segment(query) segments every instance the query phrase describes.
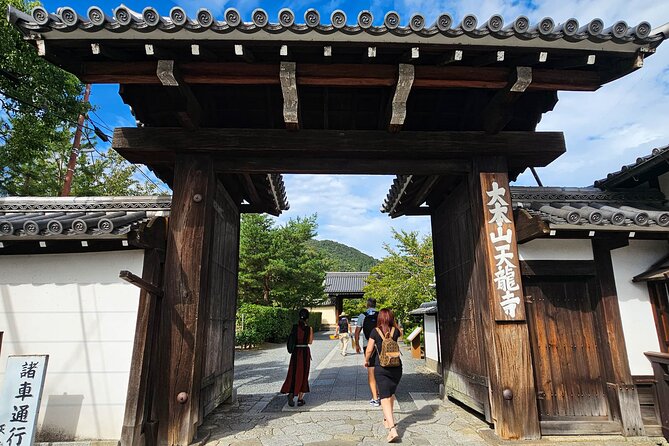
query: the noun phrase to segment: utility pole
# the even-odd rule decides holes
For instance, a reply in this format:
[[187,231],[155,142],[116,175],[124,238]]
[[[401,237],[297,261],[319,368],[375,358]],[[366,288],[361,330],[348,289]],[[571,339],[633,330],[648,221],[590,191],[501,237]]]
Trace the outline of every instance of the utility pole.
[[[80,114],[78,118],[77,128],[76,129],[72,148],[68,164],[61,196],[65,197],[70,195],[72,180],[80,148],[81,142],[82,131],[85,119],[85,114]],[[85,92],[84,94],[83,103],[88,103],[89,101],[91,86],[90,84],[86,84]]]

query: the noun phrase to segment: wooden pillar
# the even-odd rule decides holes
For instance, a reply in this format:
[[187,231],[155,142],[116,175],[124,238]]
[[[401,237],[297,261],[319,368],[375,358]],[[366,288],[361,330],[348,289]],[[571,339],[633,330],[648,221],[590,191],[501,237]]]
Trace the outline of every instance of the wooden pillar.
[[487,279],[486,293],[490,308],[488,329],[492,330],[493,345],[488,351],[488,368],[490,375],[490,391],[497,435],[504,439],[535,439],[541,437],[531,352],[531,347],[527,322],[525,315],[525,306],[516,238],[506,163],[500,160],[486,165],[476,161],[472,181],[477,182],[476,188],[480,197],[480,233],[479,244],[484,246],[485,258],[484,263]]
[[[432,213],[433,238],[435,250],[435,266],[444,380],[447,394],[484,413],[487,419],[494,422],[497,435],[504,439],[535,439],[540,437],[540,431],[528,328],[524,315],[524,303],[510,199],[506,163],[502,158],[473,159],[471,173]],[[516,273],[499,276],[498,263],[500,257],[515,262]],[[500,213],[506,202],[506,219],[498,232],[494,217]],[[500,292],[498,285],[502,279],[514,297]],[[481,395],[481,390],[486,388],[490,394]],[[499,199],[494,201],[489,192]]]
[[[153,445],[156,439],[152,435],[155,431],[148,426],[153,426],[152,399],[155,393],[158,353],[157,348],[160,313],[160,297],[141,289],[140,293],[134,341],[123,426],[121,436],[121,446]],[[162,286],[166,230],[166,218],[157,218],[145,224],[129,238],[132,245],[145,249],[142,273],[142,279],[158,287]]]
[[208,281],[209,252],[212,238],[211,228],[214,211],[213,202],[216,191],[216,184],[212,161],[207,156],[178,154],[175,163],[173,195],[168,232],[165,268],[164,295],[162,305],[159,392],[157,397],[159,444],[187,446],[194,437],[199,419],[199,398],[200,394],[205,322],[204,318]]
[[592,244],[597,280],[601,294],[601,298],[596,313],[598,324],[600,328],[600,343],[603,347],[602,360],[613,417],[621,422],[624,436],[633,436],[646,435],[641,414],[637,390],[631,375],[619,307],[613,267],[611,257],[611,250],[628,244],[627,233],[623,238],[603,239],[593,239]]

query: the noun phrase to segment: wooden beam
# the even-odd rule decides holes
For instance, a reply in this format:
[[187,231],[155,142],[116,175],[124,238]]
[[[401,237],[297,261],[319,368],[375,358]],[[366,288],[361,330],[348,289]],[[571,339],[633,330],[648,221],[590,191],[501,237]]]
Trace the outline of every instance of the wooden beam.
[[513,116],[513,105],[519,98],[523,92],[525,92],[532,82],[532,68],[528,67],[516,67],[506,87],[498,92],[487,105],[483,112],[484,126],[486,133],[490,134],[494,134],[499,132],[509,123]]
[[599,345],[603,346],[602,351],[602,362],[606,381],[610,383],[609,390],[610,405],[616,419],[616,414],[622,424],[624,436],[639,436],[645,434],[638,396],[630,370],[615,280],[615,276],[611,256],[611,250],[627,245],[628,241],[626,237],[614,237],[609,239],[599,238],[592,239],[593,258],[595,263],[596,277],[601,295],[595,314],[599,329]]
[[299,130],[298,105],[298,99],[296,79],[296,62],[281,62],[279,75],[284,102],[283,109],[283,114],[286,127],[289,130]]
[[256,60],[252,52],[247,48],[240,44],[235,44],[234,46],[234,50],[235,56],[236,56],[243,60],[247,63],[252,63]]
[[252,173],[256,174],[267,173],[300,174],[360,174],[375,175],[413,174],[422,175],[447,174],[456,174],[460,175],[471,170],[469,161],[460,159],[446,160],[378,160],[342,158],[306,158],[302,156],[266,156],[262,155],[243,158],[228,158],[216,157],[214,163],[215,171],[222,173]]
[[545,165],[566,151],[564,137],[561,132],[504,132],[490,136],[481,131],[465,132],[402,132],[398,134],[390,134],[384,131],[303,130],[299,132],[288,132],[284,130],[246,129],[214,129],[204,128],[195,133],[176,128],[115,128],[112,147],[124,154],[143,153],[150,157],[152,153],[156,154],[155,162],[160,162],[157,155],[170,152],[189,151],[236,154],[263,154],[313,156],[337,156],[341,154],[352,158],[369,158],[379,160],[384,158],[427,159],[461,158],[468,159],[474,155],[505,155],[509,157],[520,157],[537,166]]
[[413,84],[415,71],[413,65],[409,64],[399,64],[398,78],[391,106],[391,114],[390,123],[388,128],[391,133],[395,133],[400,131],[405,120],[407,111],[406,103]]
[[159,60],[157,65],[156,74],[162,85],[168,87],[175,87],[176,95],[184,100],[178,102],[185,102],[185,107],[176,111],[179,120],[183,127],[189,130],[196,130],[199,126],[202,112],[200,104],[190,88],[183,80],[183,78],[178,68],[175,64],[174,60]]
[[157,297],[162,297],[164,293],[162,289],[152,283],[148,282],[140,277],[127,270],[121,270],[118,277],[132,284],[153,295]]
[[[397,66],[377,64],[300,64],[296,68],[296,85],[355,87],[391,87],[396,84]],[[280,85],[280,80],[277,74],[280,68],[278,64],[263,64],[200,62],[187,62],[179,65],[186,83],[194,84],[239,85]],[[414,88],[470,88],[501,89],[507,85],[512,69],[503,67],[439,66],[417,65],[415,69]],[[78,76],[84,83],[158,84],[159,80],[155,76],[157,61],[145,61],[122,64],[115,62],[92,62],[82,63]],[[545,69],[535,69],[533,73],[533,81],[528,90],[532,91],[551,90],[580,91],[596,91],[603,83],[598,73],[591,71]]]
[[241,176],[243,181],[244,189],[246,190],[249,200],[249,204],[254,205],[261,205],[262,201],[259,195],[256,187],[251,178],[250,174],[244,172]]
[[526,209],[518,209],[514,214],[515,226],[517,239],[517,243],[520,244],[525,243],[534,239],[546,236],[550,233],[550,229],[547,223],[545,223],[540,217],[532,216]]

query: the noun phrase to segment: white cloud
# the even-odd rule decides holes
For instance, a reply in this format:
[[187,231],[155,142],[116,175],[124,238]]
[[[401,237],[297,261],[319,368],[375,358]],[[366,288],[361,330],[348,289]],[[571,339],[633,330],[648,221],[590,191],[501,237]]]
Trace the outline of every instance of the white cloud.
[[379,210],[387,193],[393,177],[389,176],[317,175],[286,175],[284,179],[291,208],[277,220],[281,223],[290,218],[318,213],[319,239],[330,239],[349,245],[377,258],[384,257],[383,244],[392,242],[391,228],[410,230],[417,230],[422,234],[429,234],[429,218],[423,217],[401,218],[393,220]]

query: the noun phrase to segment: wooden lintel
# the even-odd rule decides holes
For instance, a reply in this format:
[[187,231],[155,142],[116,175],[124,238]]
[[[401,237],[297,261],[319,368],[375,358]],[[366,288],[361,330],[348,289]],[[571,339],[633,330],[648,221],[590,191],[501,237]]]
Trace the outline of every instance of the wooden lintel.
[[513,105],[518,99],[523,92],[525,92],[532,82],[532,68],[528,67],[516,67],[512,74],[506,87],[498,92],[492,99],[483,112],[485,132],[491,134],[498,133],[509,123],[513,116]]
[[302,156],[287,156],[283,155],[273,156],[262,155],[239,158],[215,158],[214,167],[218,173],[253,173],[312,174],[363,174],[370,175],[377,174],[382,175],[405,174],[427,175],[442,174],[454,174],[461,175],[470,171],[470,164],[468,160],[459,159],[447,160],[429,160],[397,159],[385,160],[353,159],[349,157],[337,158],[306,158]]
[[136,153],[155,154],[184,151],[215,152],[237,154],[252,153],[285,155],[292,154],[306,156],[338,156],[342,153],[354,162],[356,158],[369,158],[379,160],[385,158],[429,159],[451,157],[467,159],[475,155],[502,155],[509,158],[522,157],[530,163],[545,165],[566,151],[564,136],[561,132],[521,132],[512,131],[489,135],[481,131],[461,132],[419,132],[407,131],[392,135],[380,130],[303,130],[299,132],[289,132],[279,129],[224,129],[204,128],[195,133],[176,128],[115,128],[112,147],[124,154]]
[[392,102],[390,123],[388,128],[391,133],[395,133],[401,130],[401,128],[405,121],[407,110],[406,103],[413,84],[415,72],[414,65],[408,64],[399,64],[398,77]]
[[283,114],[286,127],[289,130],[295,130],[299,129],[298,107],[298,99],[296,79],[296,62],[281,62],[279,74],[284,103],[283,108]]
[[175,111],[179,120],[183,127],[189,130],[193,130],[199,127],[202,112],[200,104],[190,88],[184,81],[179,69],[175,64],[174,60],[159,60],[157,65],[156,74],[162,85],[168,87],[176,87],[177,96],[180,96],[185,104],[184,108]]
[[118,277],[136,286],[157,297],[162,297],[164,294],[163,290],[159,287],[147,281],[127,270],[121,270]]
[[[391,87],[396,84],[397,67],[392,65],[372,64],[299,64],[296,68],[296,85],[320,86]],[[241,62],[230,63],[216,62],[185,62],[179,64],[185,81],[190,84],[247,85],[280,85],[280,79],[276,74],[279,69],[279,64],[249,64]],[[501,89],[507,85],[512,69],[504,67],[438,66],[419,65],[415,67],[415,76],[413,88],[470,88]],[[86,83],[155,84],[161,83],[155,76],[157,61],[145,61],[123,64],[112,62],[83,62],[81,70],[77,72],[79,78]],[[531,91],[539,90],[596,91],[603,83],[598,73],[591,71],[545,69],[534,69],[533,74],[533,82],[527,89]]]
[[520,244],[530,241],[536,238],[544,237],[550,233],[550,229],[547,223],[537,216],[532,216],[526,209],[518,209],[514,214],[517,243]]

